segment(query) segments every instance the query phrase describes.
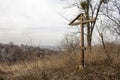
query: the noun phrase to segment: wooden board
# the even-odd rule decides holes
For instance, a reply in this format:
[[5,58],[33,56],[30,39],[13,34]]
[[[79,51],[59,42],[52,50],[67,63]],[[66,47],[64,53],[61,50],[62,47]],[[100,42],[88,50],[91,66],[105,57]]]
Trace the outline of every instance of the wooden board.
[[80,25],[78,24],[83,24],[91,22],[94,22],[95,21],[95,17],[94,19],[82,21],[83,22],[76,22],[71,24],[71,26]]

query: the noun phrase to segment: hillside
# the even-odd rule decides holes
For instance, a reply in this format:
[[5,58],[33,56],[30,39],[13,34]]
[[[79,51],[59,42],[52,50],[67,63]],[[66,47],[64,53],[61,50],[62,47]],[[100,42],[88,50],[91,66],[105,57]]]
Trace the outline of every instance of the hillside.
[[101,45],[97,46],[97,45],[93,47],[93,49],[92,53],[88,53],[87,49],[85,52],[85,65],[84,69],[80,69],[77,67],[80,63],[80,56],[79,51],[77,54],[71,53],[65,53],[65,52],[60,54],[52,55],[42,58],[44,59],[38,58],[33,60],[21,61],[10,65],[10,64],[5,63],[1,63],[0,66],[0,74],[1,78],[0,80],[120,80],[120,53],[119,51],[120,45],[111,43],[112,44],[107,44],[107,49],[109,53],[111,60],[112,58],[112,63],[109,63],[109,60],[107,56],[102,47]]

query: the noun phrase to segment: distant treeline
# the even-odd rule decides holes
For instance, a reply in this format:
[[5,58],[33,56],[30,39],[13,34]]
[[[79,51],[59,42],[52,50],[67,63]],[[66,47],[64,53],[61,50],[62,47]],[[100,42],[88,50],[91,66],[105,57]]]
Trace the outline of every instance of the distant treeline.
[[49,49],[44,48],[36,47],[25,45],[16,45],[12,43],[4,44],[0,43],[0,62],[12,63],[20,61],[31,60],[40,58],[38,59],[40,59],[44,58],[46,55],[50,55],[58,53],[57,51]]

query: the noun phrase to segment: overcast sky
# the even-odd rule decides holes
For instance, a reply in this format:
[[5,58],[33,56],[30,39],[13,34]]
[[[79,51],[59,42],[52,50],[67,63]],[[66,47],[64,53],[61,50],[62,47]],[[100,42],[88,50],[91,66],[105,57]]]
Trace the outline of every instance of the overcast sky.
[[63,15],[64,11],[62,11],[62,2],[59,2],[59,0],[0,0],[0,42],[3,43],[7,43],[11,41],[17,44],[26,44],[28,45],[32,43],[34,45],[57,45],[66,32],[67,30],[68,25],[65,23],[67,23],[65,19],[64,19],[56,13],[61,12]]

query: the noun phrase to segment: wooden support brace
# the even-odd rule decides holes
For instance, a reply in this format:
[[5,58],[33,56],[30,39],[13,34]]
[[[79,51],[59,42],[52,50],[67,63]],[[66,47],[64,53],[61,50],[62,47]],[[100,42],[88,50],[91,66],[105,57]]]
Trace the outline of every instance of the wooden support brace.
[[95,17],[94,19],[82,21],[83,22],[76,22],[71,24],[71,26],[80,25],[78,24],[83,24],[91,22],[94,22],[95,21]]

